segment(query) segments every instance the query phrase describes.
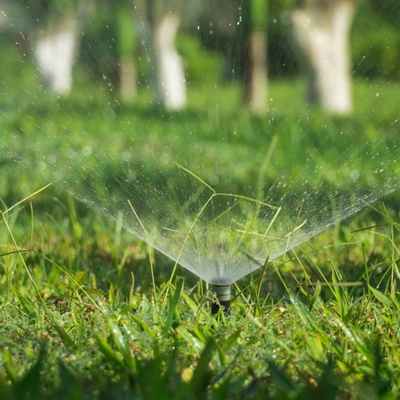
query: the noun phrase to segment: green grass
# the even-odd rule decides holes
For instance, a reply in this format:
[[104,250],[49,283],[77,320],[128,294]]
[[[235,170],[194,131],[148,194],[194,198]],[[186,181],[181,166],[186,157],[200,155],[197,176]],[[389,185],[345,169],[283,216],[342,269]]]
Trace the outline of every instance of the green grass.
[[[33,217],[27,202],[6,214],[0,225],[1,268],[0,295],[1,390],[4,399],[34,398],[172,398],[258,398],[267,395],[273,398],[374,398],[396,399],[399,394],[400,339],[399,316],[400,299],[397,287],[399,251],[396,247],[399,225],[382,205],[375,211],[369,210],[348,226],[339,226],[268,265],[265,274],[255,273],[253,279],[243,278],[234,289],[230,315],[211,316],[209,307],[213,297],[206,285],[181,269],[172,286],[167,285],[173,263],[150,251],[118,227],[89,211],[76,210],[73,200],[51,189],[36,196],[38,201],[46,199],[47,211],[36,218],[36,202],[33,198]],[[151,285],[151,263],[156,271],[156,290]],[[353,229],[376,224],[386,225],[352,233]],[[256,291],[260,287],[260,296],[256,298]]]
[[[207,285],[180,267],[169,285],[173,263],[116,225],[93,212],[52,186],[26,202],[0,217],[0,395],[6,399],[177,398],[238,398],[315,399],[326,398],[394,399],[400,396],[399,254],[398,193],[388,198],[374,210],[370,208],[297,248],[234,285],[231,314],[211,316],[210,302],[215,300]],[[397,83],[355,81],[355,114],[345,118],[325,115],[311,107],[304,107],[304,83],[300,80],[270,82],[270,111],[265,118],[256,118],[240,108],[241,90],[238,84],[220,85],[217,93],[213,86],[194,87],[189,96],[189,108],[178,114],[149,109],[145,92],[134,106],[121,106],[96,86],[88,97],[83,77],[70,99],[49,99],[37,92],[32,65],[13,70],[12,52],[7,50],[7,87],[0,96],[2,143],[6,149],[21,151],[28,135],[34,135],[35,145],[63,155],[76,143],[96,146],[111,132],[119,132],[109,156],[117,158],[131,145],[139,156],[131,164],[137,166],[153,151],[172,143],[178,155],[164,154],[180,162],[192,156],[195,167],[202,159],[202,178],[208,182],[215,178],[215,163],[218,158],[221,176],[229,175],[238,192],[246,195],[250,177],[258,177],[258,169],[265,157],[264,147],[275,135],[279,137],[273,160],[280,164],[288,157],[296,161],[289,171],[294,175],[299,165],[311,173],[318,164],[315,182],[326,182],[325,189],[333,191],[343,178],[332,163],[347,144],[337,139],[341,130],[356,141],[362,131],[372,140],[385,138],[379,146],[391,148],[398,141],[397,114]],[[3,212],[21,199],[48,183],[33,170],[18,168],[3,152],[0,156],[0,208]],[[161,175],[154,175],[150,164],[146,172],[154,184],[177,175],[166,163]],[[333,150],[305,165],[305,149],[317,149],[322,145]],[[58,128],[70,138],[49,144],[48,135],[52,136]],[[272,163],[266,174],[266,186],[272,183],[279,169]],[[126,173],[125,169],[104,169],[110,180]],[[368,171],[370,160],[366,157],[360,165]],[[375,177],[367,176],[364,183],[373,186]],[[204,150],[200,157],[193,143]],[[31,88],[29,95],[20,88]],[[192,136],[187,128],[196,127]],[[29,160],[29,152],[21,153]]]

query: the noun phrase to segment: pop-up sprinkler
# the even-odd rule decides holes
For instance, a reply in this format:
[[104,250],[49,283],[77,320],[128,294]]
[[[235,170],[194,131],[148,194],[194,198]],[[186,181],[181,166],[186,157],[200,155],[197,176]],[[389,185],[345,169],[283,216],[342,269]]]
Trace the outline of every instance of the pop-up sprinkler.
[[211,285],[211,290],[215,293],[218,300],[218,302],[213,302],[212,305],[212,314],[217,314],[221,308],[222,307],[225,313],[229,311],[231,300],[231,296],[230,285]]

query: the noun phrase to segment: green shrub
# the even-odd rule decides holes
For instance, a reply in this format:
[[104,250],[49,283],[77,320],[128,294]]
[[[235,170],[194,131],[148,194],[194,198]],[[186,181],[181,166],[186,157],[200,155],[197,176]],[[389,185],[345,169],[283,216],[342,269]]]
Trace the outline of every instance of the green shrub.
[[355,74],[370,77],[382,77],[386,79],[398,78],[400,69],[400,32],[397,25],[399,20],[394,21],[394,17],[400,13],[400,8],[396,1],[397,7],[393,1],[387,1],[383,7],[376,8],[375,1],[364,2],[360,3],[357,9],[353,26],[351,44],[353,63]]
[[207,83],[215,81],[216,77],[214,72],[220,70],[221,72],[224,67],[224,57],[214,51],[206,50],[197,38],[188,34],[182,33],[177,36],[177,51],[183,56],[184,62],[184,67],[186,72],[188,83]]

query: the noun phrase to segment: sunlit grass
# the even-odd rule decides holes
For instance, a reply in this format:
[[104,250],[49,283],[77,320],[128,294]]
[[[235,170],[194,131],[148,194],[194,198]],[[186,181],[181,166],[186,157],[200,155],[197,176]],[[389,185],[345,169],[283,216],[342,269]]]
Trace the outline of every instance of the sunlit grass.
[[[34,230],[31,238],[31,211],[28,203],[21,204],[5,215],[0,228],[1,267],[0,294],[1,298],[0,317],[2,321],[0,339],[2,350],[0,371],[2,390],[10,399],[25,397],[29,391],[31,398],[50,398],[75,395],[96,398],[99,394],[116,393],[121,398],[137,395],[141,397],[151,389],[151,399],[166,393],[177,398],[204,397],[206,392],[222,397],[259,396],[309,398],[325,391],[358,397],[368,392],[367,398],[377,398],[384,394],[395,399],[399,390],[398,370],[400,362],[398,328],[399,310],[398,279],[398,223],[392,213],[379,205],[350,225],[341,226],[288,253],[284,258],[269,262],[251,278],[242,279],[233,290],[232,308],[229,315],[211,316],[209,307],[214,295],[207,291],[205,284],[179,268],[177,277],[170,282],[172,262],[150,252],[140,243],[132,242],[132,237],[90,212],[76,211],[72,202],[53,201],[43,192],[32,200],[46,203],[48,212],[57,217],[49,218],[41,211],[34,214]],[[155,290],[151,281],[149,255],[155,271]],[[17,247],[25,252],[15,254]],[[31,273],[28,277],[24,262]]]
[[[216,300],[206,284],[123,230],[120,221],[112,224],[52,187],[32,198],[25,197],[47,183],[34,169],[17,168],[5,152],[0,154],[0,208],[3,212],[0,222],[0,388],[3,398],[66,398],[131,397],[152,398],[222,398],[323,398],[327,396],[396,399],[399,395],[399,266],[398,216],[389,206],[398,205],[398,194],[386,200],[389,211],[382,204],[367,208],[350,222],[336,224],[330,230],[274,260],[256,259],[261,269],[234,284],[231,314],[211,316],[210,302]],[[252,117],[241,105],[242,94],[239,83],[219,83],[218,87],[192,87],[188,109],[179,113],[167,113],[148,107],[149,95],[143,92],[134,106],[120,107],[117,101],[94,89],[91,98],[78,85],[69,99],[50,98],[37,91],[37,83],[28,72],[23,81],[35,97],[11,89],[8,96],[0,96],[2,139],[8,149],[21,151],[25,136],[34,135],[37,147],[64,158],[86,131],[85,145],[94,149],[108,133],[116,133],[112,149],[106,148],[108,155],[119,162],[127,146],[133,146],[138,158],[127,162],[127,168],[105,169],[110,178],[123,175],[152,156],[152,152],[173,145],[178,154],[161,151],[162,179],[176,177],[177,165],[190,157],[194,166],[202,162],[201,186],[224,176],[210,195],[220,197],[237,193],[246,201],[253,196],[261,203],[262,195],[246,192],[250,179],[259,180],[259,171],[274,140],[274,159],[262,175],[268,189],[279,171],[277,165],[289,156],[296,161],[289,169],[290,174],[316,173],[315,182],[325,182],[324,190],[332,190],[343,180],[334,161],[348,143],[340,140],[341,133],[357,139],[362,131],[372,140],[387,138],[382,150],[398,141],[397,83],[355,81],[355,113],[347,118],[328,116],[304,104],[305,89],[303,80],[269,82],[269,113],[263,118]],[[276,240],[271,227],[279,223],[279,204],[275,204],[271,225],[262,231],[257,229],[257,218],[249,218],[249,225],[233,219],[234,234],[241,238],[253,237]],[[307,222],[299,217],[280,240],[287,240]],[[234,206],[226,208],[205,225],[221,230],[219,223]],[[197,222],[191,231],[165,226],[166,233],[191,238]],[[153,184],[163,182],[148,163],[144,174],[151,176]],[[304,149],[312,149],[315,163],[303,165]],[[60,141],[49,148],[48,134],[60,133]],[[320,157],[315,149],[322,144],[332,150]],[[192,221],[181,221],[181,225],[190,228]],[[215,170],[215,159],[219,160],[219,176]],[[73,139],[63,142],[64,133]],[[141,217],[132,211],[132,220]],[[205,196],[202,188],[196,195]],[[191,207],[189,200],[182,207]]]

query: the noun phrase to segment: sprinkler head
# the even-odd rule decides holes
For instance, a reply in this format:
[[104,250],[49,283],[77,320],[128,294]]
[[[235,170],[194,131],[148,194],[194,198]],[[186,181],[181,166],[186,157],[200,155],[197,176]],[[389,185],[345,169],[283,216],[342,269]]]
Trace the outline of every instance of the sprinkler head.
[[230,285],[211,285],[211,290],[215,293],[218,300],[218,302],[213,302],[211,306],[212,310],[212,314],[217,314],[221,308],[221,306],[226,314],[229,311],[230,307],[231,298],[230,297]]

